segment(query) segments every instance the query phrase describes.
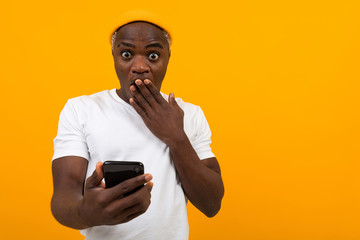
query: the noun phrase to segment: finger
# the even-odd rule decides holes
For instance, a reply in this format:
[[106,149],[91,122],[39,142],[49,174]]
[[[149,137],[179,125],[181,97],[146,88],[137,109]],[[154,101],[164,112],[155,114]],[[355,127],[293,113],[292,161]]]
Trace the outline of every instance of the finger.
[[142,204],[137,204],[130,207],[126,209],[117,215],[116,218],[118,220],[117,224],[127,222],[145,213],[148,208],[150,204],[150,198],[148,202],[146,205]]
[[145,187],[150,193],[152,190],[153,186],[153,182],[148,182],[145,186]]
[[171,105],[178,106],[178,105],[175,98],[173,91],[172,94],[171,92],[168,98],[168,100]]
[[[139,106],[143,108],[145,111],[149,111],[149,110],[151,107],[138,88],[132,85],[131,87],[130,85],[130,90],[132,95]],[[136,80],[135,82],[141,81],[140,80]]]
[[[155,106],[156,102],[157,103],[154,97],[147,87],[146,86],[141,80],[136,80],[135,83],[140,91],[145,100],[151,105],[149,106]],[[147,80],[146,78],[145,82]]]
[[99,186],[101,186],[102,181],[103,177],[103,172],[102,167],[103,169],[103,164],[102,162],[98,162],[96,165],[96,168],[91,176],[87,178],[86,183],[86,187],[87,189]]
[[142,186],[146,183],[150,181],[152,179],[152,175],[150,174],[145,174],[127,180],[107,190],[105,194],[108,196],[104,196],[108,199],[109,202],[113,201],[118,198],[125,194],[130,192],[136,188]]
[[[151,196],[150,192],[151,192],[153,186],[153,182],[148,182],[146,185],[134,193],[123,198],[117,200],[108,205],[107,210],[107,211],[111,212],[114,216],[119,216],[117,215],[123,214],[125,217],[135,213],[138,211],[145,211],[149,205]],[[134,209],[134,211],[125,213],[127,212],[123,209],[129,210],[127,209]],[[138,208],[138,210],[135,209]]]
[[150,80],[146,79],[145,78],[144,83],[154,97],[156,101],[160,104],[166,103],[166,101],[163,97],[160,92]]
[[125,223],[143,214],[145,212],[139,212],[134,214],[133,214],[129,216],[124,219],[123,219],[122,223]]
[[121,209],[116,213],[112,210],[108,208],[104,209],[103,213],[105,214],[105,218],[109,220],[104,224],[107,225],[115,225],[127,222],[136,217],[144,213],[139,206],[139,204],[133,204],[132,202],[131,206],[126,206],[123,204],[121,205]]
[[182,110],[180,106],[178,104],[175,98],[174,93],[170,93],[168,100],[170,105],[178,109],[182,112]]
[[136,205],[133,206],[127,209],[126,210],[126,215],[122,215],[124,216],[128,216],[124,218],[123,218],[122,222],[127,222],[142,214],[146,212],[151,203],[151,200],[149,195],[149,198],[145,201]]
[[141,117],[145,122],[148,118],[146,112],[145,113],[144,109],[141,108],[134,99],[135,98],[131,98],[130,97],[129,102],[131,105]]

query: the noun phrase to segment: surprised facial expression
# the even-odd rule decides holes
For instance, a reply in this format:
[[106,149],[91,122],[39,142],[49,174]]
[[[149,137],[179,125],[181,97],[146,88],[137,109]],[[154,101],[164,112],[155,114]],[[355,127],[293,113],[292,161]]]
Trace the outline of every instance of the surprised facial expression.
[[166,73],[170,55],[168,42],[163,31],[159,28],[147,22],[135,22],[126,25],[120,28],[117,33],[114,45],[113,56],[116,73],[120,82],[121,88],[117,92],[122,99],[127,102],[131,96],[130,91],[130,87],[135,81],[137,78],[142,80],[148,79],[160,90],[162,82]]

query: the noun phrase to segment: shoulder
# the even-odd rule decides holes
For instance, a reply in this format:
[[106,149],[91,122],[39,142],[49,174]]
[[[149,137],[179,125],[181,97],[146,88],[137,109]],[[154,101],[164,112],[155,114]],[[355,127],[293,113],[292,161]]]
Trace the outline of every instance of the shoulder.
[[[203,113],[200,106],[187,102],[185,102],[182,98],[176,97],[176,101],[180,108],[184,111],[185,117],[189,117],[198,115],[199,114],[203,114]],[[166,95],[162,93],[163,97],[167,100],[168,100],[168,95]]]
[[189,121],[195,123],[196,123],[205,117],[205,116],[200,106],[187,102],[184,101],[180,98],[176,98],[177,103],[184,112],[185,121]]
[[98,111],[107,107],[108,106],[110,106],[115,103],[112,92],[115,92],[115,89],[111,90],[106,90],[96,93],[89,95],[84,95],[69,99],[68,100],[65,106],[65,108],[69,108],[73,109],[73,111],[80,113],[92,112],[93,110]]
[[101,104],[107,101],[111,98],[110,90],[105,90],[103,91],[89,95],[84,95],[72,98],[68,100],[68,103],[76,107],[78,106],[82,106],[81,107],[94,105]]
[[113,91],[111,90],[105,90],[103,91],[89,95],[84,95],[68,99],[62,111],[65,115],[70,115],[74,116],[79,119],[86,119],[86,115],[87,116],[92,112],[98,112],[102,109],[107,105],[111,104],[111,95],[110,91]]
[[[190,103],[184,101],[180,98],[176,98],[177,104],[183,109],[184,113],[184,130],[188,137],[194,148],[202,159],[204,159],[204,155],[200,152],[200,148],[211,143],[210,137],[211,139],[211,131],[205,116],[200,106]],[[214,156],[210,154],[205,156]]]
[[[179,106],[184,112],[184,127],[185,131],[190,139],[191,139],[195,138],[198,134],[198,132],[206,126],[208,125],[207,122],[205,115],[203,111],[200,106],[184,101],[182,98],[177,98],[176,96],[176,101]],[[164,98],[168,99],[167,95],[163,94]]]

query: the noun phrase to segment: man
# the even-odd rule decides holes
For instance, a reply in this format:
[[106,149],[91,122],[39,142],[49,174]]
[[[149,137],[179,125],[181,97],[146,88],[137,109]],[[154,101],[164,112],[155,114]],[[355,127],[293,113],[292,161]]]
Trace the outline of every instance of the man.
[[[62,225],[81,230],[88,240],[95,239],[188,239],[188,227],[186,207],[187,198],[208,217],[213,217],[219,211],[224,191],[218,162],[210,148],[210,139],[211,133],[203,113],[199,107],[175,98],[173,92],[167,97],[159,91],[165,75],[170,55],[170,37],[165,28],[153,21],[142,18],[136,18],[121,25],[113,36],[113,57],[116,72],[122,88],[105,91],[88,96],[83,96],[68,100],[60,116],[58,133],[54,141],[55,149],[52,167],[53,171],[54,191],[51,204],[53,215]],[[112,188],[105,188],[103,181],[102,162],[108,160],[142,161],[148,173],[128,180]],[[144,186],[130,195],[122,196],[140,186]]]

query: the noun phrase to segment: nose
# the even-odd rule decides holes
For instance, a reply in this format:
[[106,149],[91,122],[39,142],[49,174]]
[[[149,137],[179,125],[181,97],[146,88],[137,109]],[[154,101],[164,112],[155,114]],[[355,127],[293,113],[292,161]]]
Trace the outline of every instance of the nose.
[[140,74],[149,73],[150,69],[149,65],[147,64],[146,59],[142,56],[135,56],[133,60],[133,62],[130,69],[132,73],[136,74]]

